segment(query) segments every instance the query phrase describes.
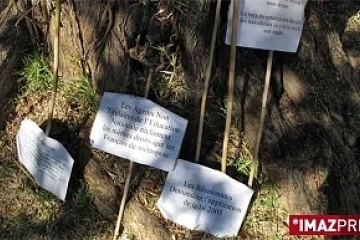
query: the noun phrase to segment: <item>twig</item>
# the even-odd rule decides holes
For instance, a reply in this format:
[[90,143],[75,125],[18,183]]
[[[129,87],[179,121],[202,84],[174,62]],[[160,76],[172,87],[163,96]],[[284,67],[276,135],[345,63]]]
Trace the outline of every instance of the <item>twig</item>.
[[221,0],[217,0],[216,12],[213,29],[212,33],[211,46],[210,55],[208,59],[208,64],[206,72],[206,76],[203,93],[202,97],[201,108],[201,109],[198,132],[196,149],[195,162],[199,162],[202,139],[204,124],[206,105],[206,103],[210,81],[211,74],[214,55],[215,49],[216,39],[218,28],[219,28],[220,20]]
[[267,69],[266,73],[265,84],[263,94],[262,105],[261,114],[256,143],[255,154],[252,162],[251,171],[249,176],[248,185],[250,187],[252,187],[253,183],[254,176],[259,164],[259,150],[261,142],[264,124],[265,120],[267,105],[267,101],[270,82],[272,66],[273,58],[273,51],[269,51],[267,62]]
[[227,109],[226,124],[224,138],[222,153],[221,169],[223,173],[226,173],[227,161],[227,152],[230,132],[232,112],[233,97],[234,89],[235,72],[236,56],[237,28],[238,24],[239,12],[239,0],[233,0],[233,13],[232,20],[231,43],[230,66],[229,74],[228,87]]
[[56,99],[58,84],[58,78],[59,58],[59,39],[60,19],[60,0],[56,0],[55,19],[55,24],[54,29],[55,27],[54,46],[54,64],[53,75],[54,85],[52,94],[52,98],[50,104],[48,116],[48,124],[46,130],[46,135],[49,136],[51,129],[52,122],[55,103]]
[[[125,183],[123,194],[121,201],[120,207],[114,234],[113,239],[113,240],[117,240],[119,236],[119,232],[121,223],[123,216],[128,193],[129,192],[130,184],[131,179],[134,166],[134,162],[130,161],[129,170]],[[150,69],[150,71],[149,75],[147,79],[144,96],[147,99],[150,91],[151,82],[153,75],[153,69]]]

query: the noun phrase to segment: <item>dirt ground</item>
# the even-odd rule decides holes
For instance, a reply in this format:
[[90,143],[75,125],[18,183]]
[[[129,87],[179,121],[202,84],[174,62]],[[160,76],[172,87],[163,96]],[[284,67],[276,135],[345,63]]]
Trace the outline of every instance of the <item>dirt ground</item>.
[[[142,95],[150,68],[158,68],[149,98],[190,121],[179,158],[191,160],[194,156],[201,95],[215,9],[215,1],[164,0],[144,1],[117,0],[107,1],[65,1],[62,6],[60,89],[65,89],[85,76],[94,92],[94,106],[79,96],[69,99],[66,94],[60,94],[55,109],[55,123],[51,136],[64,144],[75,161],[67,201],[63,203],[35,185],[26,171],[17,160],[15,137],[21,121],[27,116],[43,127],[46,123],[46,112],[51,90],[28,94],[21,73],[24,68],[24,57],[37,53],[45,56],[51,70],[53,42],[53,5],[51,1],[42,0],[32,4],[24,0],[0,2],[0,108],[0,188],[3,193],[0,198],[0,239],[109,239],[112,235],[129,161],[94,150],[89,146],[88,138],[101,94],[105,91]],[[291,213],[360,214],[359,196],[360,76],[360,1],[309,1],[306,10],[306,20],[300,45],[297,54],[275,52],[267,116],[260,153],[262,172],[256,182],[257,193],[245,224],[238,239],[291,239],[287,232],[287,215]],[[267,52],[258,50],[238,48],[234,111],[228,162],[231,176],[245,184],[254,148],[260,113]],[[144,166],[136,166],[130,197],[124,220],[124,229],[138,239],[194,239],[216,239],[202,233],[192,232],[163,219],[155,206],[167,174]],[[218,40],[208,102],[201,163],[219,169],[219,160],[225,124],[228,70],[230,49],[224,43],[228,1],[222,3],[222,20]]]

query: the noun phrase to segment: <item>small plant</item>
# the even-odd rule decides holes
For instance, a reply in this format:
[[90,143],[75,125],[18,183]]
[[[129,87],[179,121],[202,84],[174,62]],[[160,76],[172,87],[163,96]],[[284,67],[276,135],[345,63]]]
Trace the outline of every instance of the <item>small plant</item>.
[[169,43],[167,46],[163,46],[151,47],[156,50],[157,50],[162,58],[162,60],[164,67],[160,72],[161,76],[159,80],[154,83],[154,89],[155,94],[159,101],[165,103],[169,103],[169,101],[174,105],[176,105],[183,101],[190,92],[184,81],[184,77],[180,75],[182,71],[178,55],[179,55],[177,50],[175,51],[172,49],[174,45]]
[[[249,213],[245,222],[245,228],[247,232],[253,236],[257,236],[257,239],[283,239],[283,235],[287,233],[287,226],[283,225],[287,217],[287,213],[279,202],[280,195],[277,190],[276,185],[269,179],[265,175],[259,174],[258,180],[261,184],[261,188],[257,191],[257,195],[252,206],[248,210]],[[238,172],[248,177],[250,174],[253,157],[247,143],[246,145],[247,139],[243,137],[242,144],[239,150],[231,161],[231,165],[235,166]]]
[[22,79],[25,83],[23,90],[24,96],[37,94],[42,93],[52,88],[53,84],[53,76],[51,71],[44,56],[37,53],[26,57],[25,57],[23,61],[24,68],[21,72]]
[[126,231],[125,234],[127,240],[135,240],[136,239],[135,235],[128,231]]
[[88,113],[92,111],[96,105],[96,94],[91,85],[90,82],[89,76],[85,74],[83,74],[77,79],[71,82],[63,91],[63,95],[70,101],[71,105],[77,105],[83,110]]
[[242,141],[242,146],[240,151],[236,159],[233,163],[235,166],[238,172],[239,172],[247,176],[251,175],[250,174],[253,157],[245,142],[246,141]]
[[227,109],[223,106],[226,106],[226,103],[224,103],[220,100],[216,100],[214,101],[209,101],[207,108],[209,108],[208,109],[205,114],[206,114],[205,120],[207,125],[211,128],[209,129],[222,129],[223,125],[223,121],[224,122],[226,117],[226,113]]
[[248,232],[255,236],[262,237],[258,239],[283,239],[282,237],[287,234],[288,228],[284,224],[287,218],[287,213],[282,207],[279,200],[280,196],[277,190],[275,185],[268,179],[264,179],[263,183],[260,190],[258,192],[257,197],[250,211],[246,221],[245,226]]

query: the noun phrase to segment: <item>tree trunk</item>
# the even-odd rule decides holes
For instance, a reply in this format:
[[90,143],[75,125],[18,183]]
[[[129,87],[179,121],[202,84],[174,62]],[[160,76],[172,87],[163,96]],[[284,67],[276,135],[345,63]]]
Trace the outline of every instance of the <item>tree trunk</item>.
[[[359,111],[360,55],[359,43],[360,35],[360,20],[358,11],[360,4],[348,1],[310,1],[306,9],[306,19],[302,40],[296,54],[275,52],[270,94],[260,156],[262,168],[276,184],[290,213],[358,213],[360,209],[358,200],[360,175],[358,158],[360,129]],[[66,1],[62,4],[60,73],[62,81],[74,81],[79,74],[88,74],[99,96],[105,91],[123,92],[142,95],[149,68],[158,68],[174,73],[176,85],[171,85],[162,72],[158,73],[149,98],[190,120],[180,157],[191,160],[194,156],[196,134],[202,87],[210,44],[211,30],[215,9],[214,1],[199,0],[195,1],[183,0],[190,7],[176,8],[173,1],[90,0],[86,1]],[[0,80],[0,96],[6,96],[13,89],[11,85],[14,76],[10,73],[21,61],[19,51],[47,43],[46,49],[51,57],[53,34],[53,10],[52,1],[41,0],[35,5],[18,0],[17,5],[24,10],[16,12],[12,5],[9,17],[2,16],[0,24],[0,69],[5,77]],[[233,134],[246,141],[253,150],[259,121],[267,52],[253,49],[237,48],[236,97],[233,118]],[[220,154],[225,120],[219,108],[225,106],[230,49],[224,42],[229,1],[223,1],[221,29],[218,39],[211,87],[207,106],[208,116],[204,139],[212,139],[203,142],[202,159],[213,159],[212,155]],[[242,145],[232,144],[232,153]],[[18,19],[17,31],[10,31]],[[42,40],[28,42],[37,37]],[[22,42],[14,45],[14,39]],[[112,209],[117,212],[114,202]],[[3,10],[6,5],[0,5]]]

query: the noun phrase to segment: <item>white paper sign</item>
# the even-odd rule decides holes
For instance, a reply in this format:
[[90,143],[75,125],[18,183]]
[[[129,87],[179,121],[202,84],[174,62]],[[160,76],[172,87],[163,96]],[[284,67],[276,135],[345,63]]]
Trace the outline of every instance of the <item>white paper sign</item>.
[[138,163],[147,165],[167,171],[172,170],[179,153],[187,125],[187,120],[184,119],[147,99],[123,94],[105,92],[101,102],[100,108],[95,119],[90,136],[90,140],[93,147],[115,155]]
[[17,140],[17,147],[19,160],[26,168],[34,178],[37,184],[55,195],[60,199],[64,201],[66,197],[68,185],[74,161],[62,144],[57,141],[46,136],[42,130],[32,121],[26,118],[21,124],[20,129],[16,136]]
[[203,230],[217,237],[236,236],[242,223],[252,196],[253,190],[220,172],[203,166],[182,160],[178,160],[173,171],[169,173],[160,198],[157,205],[164,217],[171,220],[192,230]]
[[[304,9],[308,0],[241,0],[240,2],[237,46],[269,50],[291,52],[296,52],[298,47],[303,28],[304,16]],[[233,2],[232,0],[228,16],[227,32],[226,37],[226,44],[230,45],[231,41],[231,30],[233,10]]]

